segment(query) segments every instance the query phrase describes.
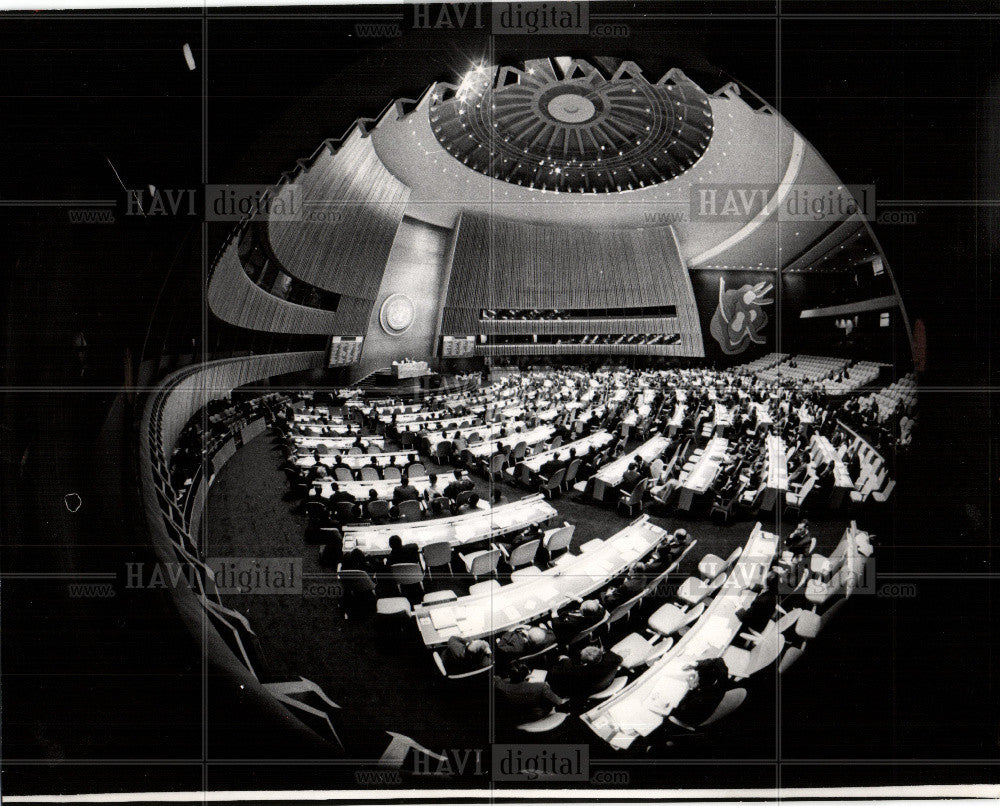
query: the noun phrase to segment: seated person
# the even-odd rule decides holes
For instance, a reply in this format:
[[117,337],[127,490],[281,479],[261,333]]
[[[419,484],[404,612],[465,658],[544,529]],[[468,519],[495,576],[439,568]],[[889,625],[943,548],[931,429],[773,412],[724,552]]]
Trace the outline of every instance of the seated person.
[[861,474],[862,468],[861,459],[858,451],[856,450],[849,454],[847,461],[847,468],[852,480],[857,480]]
[[734,474],[733,476],[725,480],[718,490],[716,496],[718,502],[729,502],[741,491],[741,481],[738,475]]
[[[407,460],[406,464],[403,469],[403,474],[409,474],[410,470],[413,465],[420,464],[416,455],[411,453],[407,455]],[[391,457],[391,459],[395,460],[395,457]]]
[[567,465],[563,462],[557,452],[548,460],[542,464],[537,475],[539,479],[547,481],[559,470]]
[[380,500],[378,492],[373,486],[368,492],[368,497],[365,503],[366,511],[373,502]]
[[550,712],[554,706],[566,705],[568,698],[559,697],[546,682],[528,682],[529,668],[521,662],[516,662],[511,665],[506,677],[495,676],[494,681],[495,688],[501,693],[509,706],[518,713],[517,719],[540,719]]
[[447,485],[444,490],[444,495],[449,498],[456,499],[460,493],[475,488],[475,483],[468,477],[463,475],[462,470],[454,470],[454,480]]
[[636,462],[632,462],[623,475],[622,481],[618,487],[619,491],[626,494],[631,493],[638,484],[643,478],[639,468]]
[[409,481],[409,477],[404,474],[401,478],[400,485],[394,488],[393,493],[393,502],[395,505],[407,500],[420,501],[420,494],[416,487],[412,486]]
[[675,467],[673,471],[673,476],[664,474],[666,477],[662,479],[662,483],[651,486],[649,490],[650,496],[654,499],[664,504],[668,502],[676,490],[682,486],[680,480],[676,475],[681,471]]
[[473,671],[489,666],[491,662],[491,655],[489,646],[486,641],[479,639],[468,641],[457,636],[452,636],[440,654],[447,674],[460,674]]
[[528,528],[506,536],[495,541],[503,544],[509,551],[524,543],[537,539],[540,540],[544,538],[544,532],[539,524],[532,524]]
[[779,602],[778,594],[780,578],[776,573],[770,572],[765,579],[763,590],[748,607],[737,610],[735,614],[744,626],[755,632],[762,632],[774,616]]
[[659,481],[663,474],[666,466],[661,454],[655,458],[652,462],[649,463],[648,468],[651,478],[655,481]]
[[328,470],[325,464],[323,464],[321,460],[316,460],[312,467],[309,468],[307,475],[307,480],[311,482],[314,480],[326,477]]
[[448,508],[453,516],[461,513],[463,507],[468,507],[470,510],[478,508],[480,500],[478,494],[474,492],[471,492],[466,500],[460,505],[457,500],[450,503]]
[[570,699],[583,699],[608,687],[621,665],[622,657],[612,652],[606,652],[597,646],[587,646],[580,650],[577,660],[563,655],[557,660],[550,674],[549,679],[554,689],[563,693]]
[[439,483],[437,475],[432,473],[428,475],[429,483],[423,494],[423,496],[428,502],[435,498],[444,497],[444,489]]
[[522,625],[506,631],[496,638],[496,645],[498,660],[513,661],[525,655],[530,655],[546,647],[555,643],[555,636],[551,629],[544,626],[532,626]]
[[[693,540],[685,529],[677,529],[669,539],[666,547],[667,557],[669,561],[668,565],[676,561],[683,553]],[[662,548],[657,550],[658,552],[663,550]]]
[[604,607],[610,611],[638,595],[645,588],[645,564],[637,563],[619,584],[611,586],[600,593],[599,598]]
[[342,502],[355,503],[356,499],[353,495],[345,491],[339,490],[339,485],[334,481],[331,485],[331,492],[330,499],[331,503],[336,504]]
[[788,482],[789,486],[794,485],[800,485],[804,483],[808,475],[809,470],[809,466],[808,462],[802,461],[797,457],[793,457],[787,464]]
[[409,544],[403,545],[400,535],[392,535],[389,539],[390,552],[386,559],[386,564],[390,566],[399,563],[419,563],[419,548],[414,544]]
[[713,713],[720,703],[728,685],[729,670],[721,657],[700,660],[683,668],[690,671],[688,692],[672,713],[676,719],[685,724],[694,727],[700,725]]
[[345,556],[341,562],[341,570],[358,570],[371,574],[374,569],[372,564],[368,557],[359,549],[355,548]]
[[605,616],[606,611],[603,605],[596,599],[590,599],[582,602],[578,609],[566,609],[561,612],[553,611],[551,625],[554,632],[560,643],[564,644],[570,641],[583,631],[597,623]]
[[342,536],[339,530],[328,530],[323,533],[323,538],[326,542],[321,546],[319,556],[319,562],[322,567],[336,569],[343,561],[343,541]]

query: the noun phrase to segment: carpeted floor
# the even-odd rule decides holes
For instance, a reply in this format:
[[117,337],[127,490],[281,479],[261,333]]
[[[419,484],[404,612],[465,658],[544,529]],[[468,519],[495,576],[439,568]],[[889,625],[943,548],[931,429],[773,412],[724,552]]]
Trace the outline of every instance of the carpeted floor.
[[[386,730],[404,733],[430,748],[484,748],[491,742],[517,739],[516,732],[492,711],[490,675],[454,684],[441,679],[414,628],[400,633],[377,630],[372,614],[352,612],[347,619],[337,597],[314,595],[224,595],[224,603],[246,616],[257,634],[269,672],[277,679],[304,677],[319,684],[343,709],[338,729],[348,748],[375,747]],[[270,433],[242,448],[220,472],[210,491],[202,549],[206,557],[301,557],[306,581],[330,581],[329,572],[318,564],[318,547],[304,543],[306,522],[294,503],[284,500],[287,486]],[[683,519],[660,516],[654,509],[647,512],[653,521],[668,530],[683,527],[699,540],[672,581],[678,582],[695,571],[699,559],[709,552],[725,557],[736,545],[743,545],[754,522],[742,520],[722,528],[701,515]],[[554,501],[560,517],[576,525],[573,548],[591,539],[610,536],[630,522],[613,510],[580,500],[573,492]],[[749,730],[727,730],[729,748],[713,743],[713,753],[734,751],[749,757],[773,757],[773,691],[770,703],[762,702],[763,717],[741,720]],[[826,520],[809,518],[821,554],[832,550],[846,526],[844,517]],[[600,743],[574,715],[559,730],[546,735],[546,741]],[[664,601],[649,597],[630,622],[612,636],[612,641],[643,626],[648,615]],[[454,589],[460,596],[468,590],[465,583],[443,571],[427,582],[427,590]],[[763,526],[786,535],[796,524],[781,521],[779,513]],[[691,740],[673,754],[700,753],[707,750]],[[380,582],[379,596],[398,596],[394,584]],[[500,484],[511,500],[526,495],[521,489]],[[477,477],[477,488],[482,497],[490,494],[487,482]]]

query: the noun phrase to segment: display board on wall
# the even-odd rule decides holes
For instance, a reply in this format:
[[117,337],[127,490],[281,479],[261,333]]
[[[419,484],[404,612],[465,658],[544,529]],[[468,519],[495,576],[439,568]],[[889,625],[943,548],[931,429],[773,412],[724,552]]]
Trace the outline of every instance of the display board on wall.
[[329,368],[356,364],[360,360],[364,338],[360,336],[332,336],[330,340],[327,365]]
[[468,357],[474,355],[475,351],[475,336],[447,336],[442,336],[441,349],[441,357],[446,358]]

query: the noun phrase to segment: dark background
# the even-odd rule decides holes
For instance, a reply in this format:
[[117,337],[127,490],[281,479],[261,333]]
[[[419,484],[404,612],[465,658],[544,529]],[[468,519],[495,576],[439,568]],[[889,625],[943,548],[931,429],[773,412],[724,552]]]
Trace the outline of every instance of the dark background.
[[[1000,138],[998,23],[986,4],[816,3],[702,4],[676,3],[591,5],[591,12],[629,25],[628,38],[489,36],[487,30],[416,30],[392,7],[162,14],[10,14],[0,27],[3,50],[0,193],[3,333],[2,707],[5,792],[335,785],[336,776],[324,765],[211,764],[201,759],[310,758],[315,750],[287,744],[211,674],[205,702],[199,649],[181,629],[165,596],[106,602],[67,599],[64,584],[11,577],[15,573],[120,567],[123,558],[148,556],[128,479],[95,478],[95,446],[124,376],[126,349],[133,364],[183,352],[286,349],[309,341],[245,332],[203,319],[201,283],[228,225],[202,226],[197,218],[125,216],[124,193],[111,164],[127,187],[198,188],[204,183],[269,183],[361,116],[376,116],[392,98],[418,95],[431,81],[451,78],[473,61],[505,62],[558,54],[631,58],[652,78],[677,65],[710,91],[734,78],[779,109],[848,184],[874,184],[881,200],[905,200],[918,217],[912,226],[874,226],[911,320],[925,323],[928,347],[917,442],[898,467],[899,493],[878,553],[879,569],[919,586],[915,599],[873,597],[848,609],[782,686],[781,785],[996,782],[998,766],[996,565],[989,506],[997,477],[991,423],[992,263],[997,245],[997,148]],[[661,785],[772,786],[776,770],[719,763],[670,768]],[[30,206],[16,200],[115,199],[115,225],[70,224],[66,206]],[[360,39],[354,23],[397,20],[401,38]],[[68,347],[79,330],[90,342],[88,375],[80,380]],[[82,514],[71,517],[61,502],[67,490],[85,490]],[[180,50],[190,42],[199,68],[188,72]],[[123,457],[130,454],[129,432],[117,430]]]

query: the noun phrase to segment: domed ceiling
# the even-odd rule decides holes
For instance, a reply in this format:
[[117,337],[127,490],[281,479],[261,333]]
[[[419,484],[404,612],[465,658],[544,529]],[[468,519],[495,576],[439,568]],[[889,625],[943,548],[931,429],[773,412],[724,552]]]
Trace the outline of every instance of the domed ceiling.
[[703,156],[713,133],[713,117],[707,94],[681,73],[673,71],[654,84],[622,67],[608,77],[589,63],[578,60],[534,60],[520,68],[475,66],[458,85],[438,84],[432,94],[429,113],[432,130],[439,143],[454,157],[481,174],[524,187],[566,192],[608,193],[658,184],[679,176]]

